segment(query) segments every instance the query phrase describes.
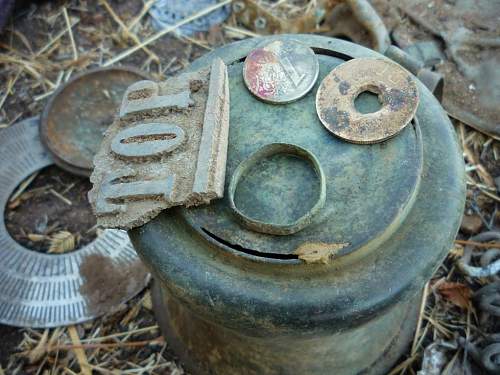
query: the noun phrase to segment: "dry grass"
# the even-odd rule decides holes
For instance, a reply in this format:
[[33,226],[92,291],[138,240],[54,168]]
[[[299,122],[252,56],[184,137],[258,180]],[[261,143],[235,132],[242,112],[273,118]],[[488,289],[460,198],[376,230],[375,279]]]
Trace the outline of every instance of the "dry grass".
[[[233,16],[225,23],[195,37],[177,37],[172,33],[176,26],[158,34],[150,27],[147,12],[154,0],[121,2],[109,0],[98,1],[68,1],[62,5],[49,2],[36,8],[30,8],[9,25],[0,41],[0,128],[9,126],[20,120],[40,113],[47,99],[56,88],[78,72],[93,67],[119,63],[133,65],[146,71],[159,80],[174,74],[184,68],[195,58],[219,45],[258,34],[238,26]],[[182,374],[183,370],[176,364],[163,339],[153,318],[149,290],[145,291],[112,315],[84,324],[47,330],[21,329],[23,337],[17,351],[10,359],[6,369],[0,371],[10,374],[119,374]],[[414,340],[408,353],[390,374],[415,374],[420,369],[425,349],[434,343],[440,343],[444,357],[443,374],[467,373],[466,368],[480,371],[475,365],[476,361],[471,353],[471,342],[478,347],[487,335],[499,331],[498,322],[479,309],[473,295],[481,286],[490,283],[492,279],[475,279],[462,274],[456,265],[463,253],[463,245],[475,245],[476,255],[498,245],[470,243],[464,234],[460,234],[449,256],[426,287]],[[480,217],[484,229],[493,229],[498,225],[499,217],[497,206],[500,201],[493,177],[500,175],[500,146],[498,142],[455,121],[458,138],[462,145],[467,166],[467,200],[466,213]],[[315,6],[315,1],[281,1],[268,1],[268,8],[288,15],[299,14]],[[55,252],[63,252],[75,245],[72,233],[60,232],[50,238],[37,239],[51,241]],[[12,198],[10,204],[20,198],[31,181],[27,181]],[[53,191],[58,199],[65,200],[64,193]]]

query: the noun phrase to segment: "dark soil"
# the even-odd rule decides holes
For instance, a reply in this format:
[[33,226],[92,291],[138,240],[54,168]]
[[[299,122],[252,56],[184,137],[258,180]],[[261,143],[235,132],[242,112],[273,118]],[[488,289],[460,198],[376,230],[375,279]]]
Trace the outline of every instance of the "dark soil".
[[[76,238],[77,249],[91,242],[96,236],[95,226],[96,220],[87,198],[87,193],[91,188],[91,182],[87,179],[73,175],[55,166],[50,166],[41,170],[41,171],[28,187],[19,197],[8,204],[5,210],[6,226],[11,236],[20,244],[30,249],[41,252],[47,252],[50,243],[49,239],[51,235],[63,230],[72,233]],[[28,238],[29,234],[44,235],[45,239],[38,241],[33,241]],[[52,191],[56,192],[71,201],[71,205],[56,196]]]
[[0,325],[0,367],[6,368],[9,357],[16,351],[17,347],[20,343],[22,341],[23,335],[21,330],[15,327]]

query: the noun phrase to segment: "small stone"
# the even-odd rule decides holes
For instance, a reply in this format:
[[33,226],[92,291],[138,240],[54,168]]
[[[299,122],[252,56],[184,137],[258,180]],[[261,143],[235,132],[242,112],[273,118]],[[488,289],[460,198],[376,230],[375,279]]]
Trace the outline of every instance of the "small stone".
[[472,235],[478,233],[481,229],[483,224],[481,218],[477,215],[464,215],[462,221],[461,225],[460,230],[464,233]]

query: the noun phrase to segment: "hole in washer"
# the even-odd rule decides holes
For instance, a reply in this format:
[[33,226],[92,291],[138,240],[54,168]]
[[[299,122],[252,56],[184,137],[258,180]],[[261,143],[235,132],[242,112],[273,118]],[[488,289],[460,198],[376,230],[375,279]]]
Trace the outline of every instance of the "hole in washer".
[[[50,247],[52,236],[61,231],[67,231],[73,235],[75,243],[74,249],[64,253],[80,249],[85,245],[93,241],[96,237],[96,220],[87,198],[87,192],[92,188],[88,179],[71,174],[55,166],[49,166],[39,170],[37,175],[18,197],[12,200],[13,196],[27,179],[20,183],[12,193],[4,209],[4,218],[6,228],[12,238],[25,248],[38,252],[47,253]],[[57,197],[58,192],[63,198]]]
[[248,217],[264,222],[278,224],[286,224],[296,221],[307,213],[315,204],[320,192],[320,182],[316,172],[309,161],[288,153],[278,153],[262,159],[249,168],[239,181],[234,196],[234,202],[237,208]]
[[354,100],[354,106],[358,112],[364,114],[373,113],[379,111],[382,107],[382,102],[380,98],[380,93],[378,89],[374,87],[369,87],[359,93]]

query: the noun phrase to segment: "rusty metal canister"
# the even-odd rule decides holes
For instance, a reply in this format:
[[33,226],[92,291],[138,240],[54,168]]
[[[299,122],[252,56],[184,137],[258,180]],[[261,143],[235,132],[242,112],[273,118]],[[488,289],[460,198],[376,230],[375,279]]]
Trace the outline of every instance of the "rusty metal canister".
[[[129,231],[134,247],[155,277],[153,301],[156,315],[168,344],[172,346],[187,369],[196,374],[385,374],[407,349],[414,333],[423,287],[451,247],[458,229],[465,198],[464,165],[452,125],[440,104],[422,83],[416,81],[420,99],[415,119],[395,137],[377,144],[352,144],[335,137],[323,127],[315,111],[315,96],[320,82],[334,67],[354,58],[387,58],[371,50],[342,40],[310,35],[292,35],[247,40],[222,47],[194,62],[190,69],[207,66],[216,55],[228,65],[230,92],[230,127],[225,197],[206,206],[169,209],[145,225]],[[301,99],[284,105],[272,105],[258,100],[246,89],[242,75],[243,62],[248,53],[269,38],[293,39],[310,46],[319,58],[319,79],[311,91]],[[335,249],[330,259],[306,258],[304,254],[320,254],[326,249]],[[300,230],[279,231],[275,228],[292,228],[293,219],[301,223]],[[240,166],[260,155],[261,159],[246,168]],[[265,222],[268,230],[260,230],[254,222]],[[254,218],[252,223],[240,220],[242,215]],[[314,216],[303,220],[313,209]]]

